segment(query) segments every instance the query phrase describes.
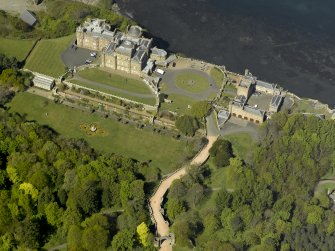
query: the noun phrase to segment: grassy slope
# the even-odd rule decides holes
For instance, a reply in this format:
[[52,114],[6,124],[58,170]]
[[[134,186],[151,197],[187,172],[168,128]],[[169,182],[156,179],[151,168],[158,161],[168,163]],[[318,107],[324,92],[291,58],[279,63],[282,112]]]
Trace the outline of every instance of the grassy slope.
[[99,69],[93,68],[91,69],[87,69],[78,73],[78,75],[86,79],[100,83],[104,84],[120,89],[136,93],[145,94],[150,94],[152,93],[148,86],[142,81],[130,78],[125,77],[117,74],[107,72]]
[[28,58],[25,67],[26,68],[33,71],[48,75],[55,77],[59,77],[63,73],[65,72],[65,66],[61,59],[61,54],[69,45],[74,39],[74,35],[64,37],[55,39],[40,40],[31,54]]
[[175,94],[169,94],[168,97],[169,100],[173,100],[171,104],[167,103],[162,103],[160,110],[167,110],[171,111],[176,112],[179,114],[184,114],[188,113],[189,109],[188,110],[188,105],[191,105],[197,101],[197,100],[191,98],[186,96]]
[[218,69],[215,67],[213,67],[210,71],[210,75],[214,80],[217,86],[220,87],[222,86],[222,84],[224,77],[223,73]]
[[[177,86],[182,89],[192,93],[200,93],[207,90],[209,87],[209,80],[204,77],[200,75],[192,73],[182,73],[177,75],[175,80],[176,86]],[[190,84],[193,80],[194,84]]]
[[6,55],[7,56],[11,56],[15,57],[20,61],[24,60],[27,55],[29,51],[32,47],[35,41],[33,40],[24,40],[12,39],[0,38],[0,53],[2,53]]
[[246,155],[252,150],[254,141],[250,134],[248,133],[237,133],[239,134],[234,134],[225,136],[224,138],[231,142],[233,147],[234,154],[241,159],[243,159],[245,160]]
[[[27,114],[27,119],[36,121],[43,125],[47,125],[66,137],[83,138],[94,148],[100,151],[107,152],[113,152],[142,161],[147,161],[152,160],[152,165],[160,168],[164,174],[168,173],[174,170],[177,164],[181,162],[187,151],[186,143],[175,140],[167,136],[158,135],[151,132],[135,128],[133,126],[121,124],[115,121],[105,119],[95,114],[91,114],[67,107],[63,105],[55,104],[50,101],[45,105],[46,99],[29,93],[18,93],[9,105],[11,110],[23,114]],[[88,136],[78,127],[82,124],[90,124],[95,123],[107,131],[107,135],[103,136]]]
[[121,97],[131,100],[139,102],[150,105],[152,105],[152,106],[156,104],[156,99],[154,98],[145,98],[134,96],[129,95],[121,92],[114,91],[101,87],[93,86],[90,84],[77,80],[70,80],[69,82],[89,88],[99,91],[109,94],[115,95]]

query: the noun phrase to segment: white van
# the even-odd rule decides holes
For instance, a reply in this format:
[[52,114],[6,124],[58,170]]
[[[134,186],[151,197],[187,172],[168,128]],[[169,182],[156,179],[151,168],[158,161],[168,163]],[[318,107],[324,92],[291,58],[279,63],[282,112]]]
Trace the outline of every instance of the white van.
[[161,70],[163,69],[158,69],[158,67],[155,71],[160,74],[163,75],[164,75],[165,71]]

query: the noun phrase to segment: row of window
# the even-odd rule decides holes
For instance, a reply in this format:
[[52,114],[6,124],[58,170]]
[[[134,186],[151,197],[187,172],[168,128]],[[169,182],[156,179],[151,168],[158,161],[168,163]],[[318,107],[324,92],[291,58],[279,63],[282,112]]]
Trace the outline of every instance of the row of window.
[[249,118],[245,116],[244,117],[241,115],[237,115],[236,113],[232,113],[233,116],[236,117],[241,118],[239,119],[249,120],[250,122],[254,122],[254,123],[258,124],[261,122],[258,120],[254,120],[253,118]]

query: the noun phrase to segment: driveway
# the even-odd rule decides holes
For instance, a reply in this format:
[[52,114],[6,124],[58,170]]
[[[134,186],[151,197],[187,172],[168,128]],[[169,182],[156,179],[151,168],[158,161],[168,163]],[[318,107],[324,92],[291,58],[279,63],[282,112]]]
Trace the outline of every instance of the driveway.
[[33,4],[31,0],[0,0],[0,9],[5,11],[8,12],[13,13],[15,14],[20,13],[27,9],[33,11],[47,10],[46,9],[45,3],[42,2],[41,4],[37,5]]
[[258,140],[259,136],[260,130],[258,126],[250,122],[249,122],[232,117],[226,122],[222,128],[221,127],[220,134],[221,136],[225,136],[240,133],[248,133],[254,140]]
[[[164,93],[169,94],[177,94],[189,97],[194,99],[201,100],[207,99],[212,93],[218,93],[219,89],[216,84],[214,80],[206,73],[202,71],[194,69],[165,69],[165,74],[159,77],[163,78],[162,79],[161,83],[166,83],[168,88]],[[182,89],[177,86],[176,87],[175,80],[176,76],[181,73],[186,73],[197,74],[209,80],[209,86],[207,90],[203,92],[199,93],[192,93]]]
[[91,54],[92,50],[76,47],[73,47],[71,43],[67,49],[61,54],[61,58],[64,63],[67,67],[71,68],[79,66],[84,65],[86,60],[91,60],[93,61],[98,60],[93,57],[90,56],[90,52]]

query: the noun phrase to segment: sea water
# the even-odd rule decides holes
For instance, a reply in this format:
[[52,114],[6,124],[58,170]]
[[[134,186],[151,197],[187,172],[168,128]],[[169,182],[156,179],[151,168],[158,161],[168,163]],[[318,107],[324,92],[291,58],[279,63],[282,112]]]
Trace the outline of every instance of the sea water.
[[148,29],[151,34],[156,38],[158,45],[173,52],[180,52],[186,56],[200,59],[221,65],[225,65],[229,70],[241,73],[247,68],[260,79],[276,83],[300,96],[317,99],[326,103],[333,107],[335,106],[335,1],[331,0],[221,0],[118,0],[122,12],[132,17],[141,25]]

